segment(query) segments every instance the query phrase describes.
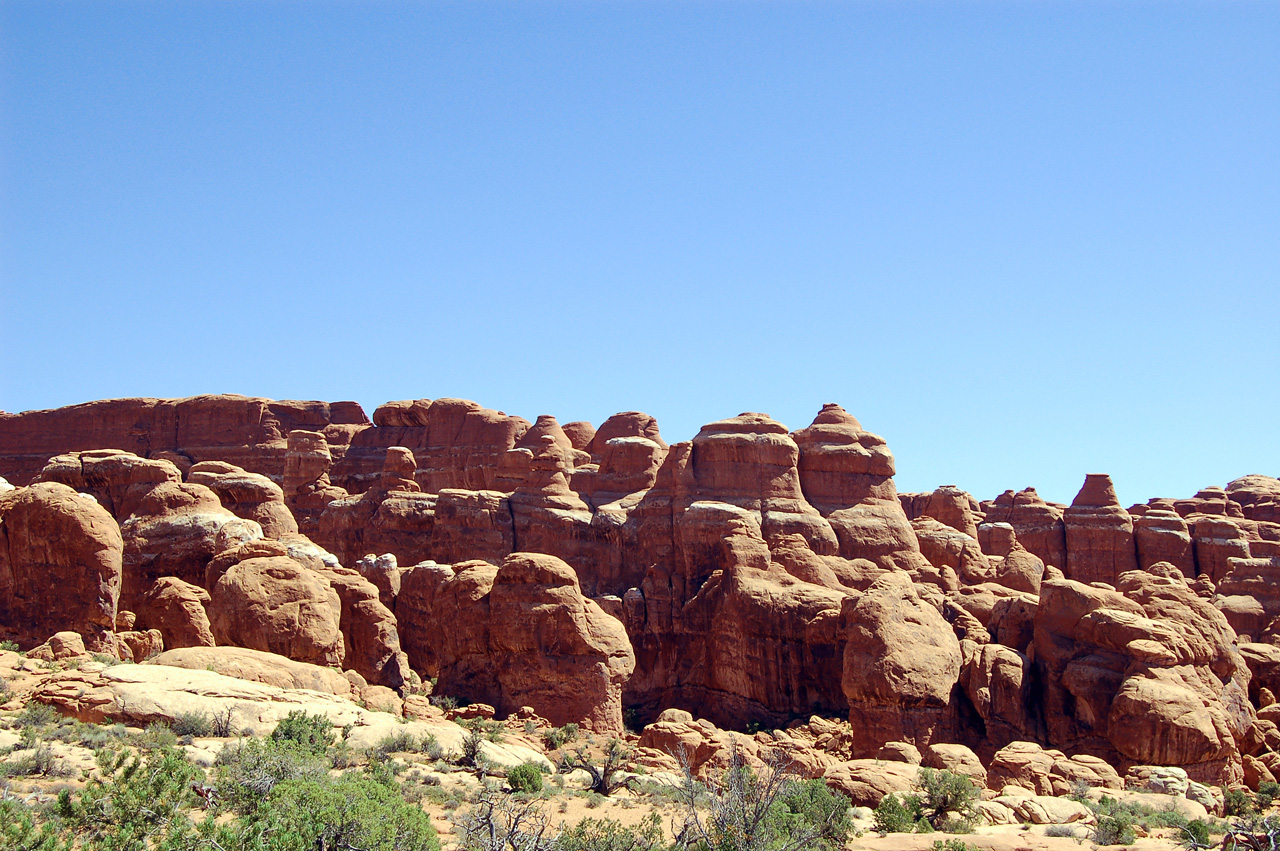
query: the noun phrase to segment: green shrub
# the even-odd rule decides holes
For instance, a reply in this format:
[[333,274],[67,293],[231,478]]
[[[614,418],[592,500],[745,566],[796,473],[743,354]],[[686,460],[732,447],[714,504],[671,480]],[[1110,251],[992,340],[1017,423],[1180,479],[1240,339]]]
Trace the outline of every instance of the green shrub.
[[514,767],[508,772],[507,781],[514,792],[528,792],[533,793],[540,792],[543,787],[542,773],[536,765],[528,763]]
[[1134,829],[1135,821],[1132,814],[1123,810],[1119,810],[1112,813],[1100,813],[1097,817],[1097,822],[1093,831],[1092,840],[1099,845],[1132,845],[1136,838],[1136,834]]
[[1239,789],[1227,789],[1224,794],[1224,815],[1231,817],[1244,816],[1253,811],[1253,802],[1246,791]]
[[317,779],[326,776],[328,766],[323,756],[302,747],[292,740],[265,740],[251,739],[240,744],[225,746],[217,757],[215,777],[219,798],[228,806],[238,812],[251,812],[279,783],[291,780]]
[[34,701],[30,701],[15,718],[13,724],[18,730],[39,730],[56,725],[61,720],[61,715],[52,706]]
[[201,737],[209,735],[212,728],[212,722],[208,715],[200,711],[179,713],[169,726],[177,737]]
[[[179,751],[153,750],[141,757],[103,751],[98,754],[99,778],[90,780],[80,794],[74,796],[67,789],[60,793],[56,809],[66,830],[76,838],[78,847],[104,851],[131,849],[178,849],[194,847],[199,831],[187,814],[199,801],[194,791],[204,780],[203,772],[189,762]],[[213,820],[206,820],[208,829],[214,828]]]
[[338,779],[287,780],[276,785],[269,796],[239,829],[244,851],[313,851],[317,849],[361,849],[365,851],[439,851],[439,842],[429,817],[423,810],[408,803],[394,790],[380,783],[364,778],[345,776]]
[[18,643],[12,640],[0,641],[0,651],[6,651],[19,652],[20,650]]
[[579,726],[571,722],[562,727],[549,730],[544,735],[544,742],[549,750],[557,750],[578,739],[580,732]]
[[49,746],[43,744],[37,746],[28,753],[0,764],[0,775],[11,777],[40,775],[47,777],[67,776],[71,773],[55,755]]
[[938,829],[957,819],[962,827],[961,832],[972,832],[963,830],[963,825],[971,825],[974,815],[973,806],[979,795],[979,790],[969,777],[948,771],[922,768],[919,775],[919,783],[921,790],[921,806],[923,814],[933,828]]
[[922,807],[920,799],[913,795],[900,796],[892,793],[885,796],[874,811],[873,822],[875,830],[881,834],[914,832],[916,825],[923,817]]
[[271,740],[292,742],[302,749],[322,756],[334,742],[333,735],[333,725],[329,718],[321,714],[312,715],[300,710],[295,710],[279,723],[270,736]]
[[[978,851],[977,847],[958,839],[951,838],[949,839],[935,841],[932,846],[932,851]],[[1073,832],[1067,835],[1074,835]],[[1048,830],[1045,835],[1049,835]]]
[[1179,832],[1177,840],[1184,848],[1208,848],[1211,837],[1211,825],[1205,821],[1197,819],[1188,822]]
[[437,737],[433,734],[429,733],[423,738],[422,745],[422,751],[430,760],[435,761],[442,759],[445,754],[444,749]]
[[624,826],[616,820],[587,818],[565,830],[552,846],[553,851],[664,851],[668,848],[663,834],[661,818],[653,811],[642,824],[633,828]]
[[42,824],[38,824],[30,809],[17,800],[5,797],[0,799],[0,848],[22,851],[70,851],[70,847],[59,839],[54,825],[46,821]]
[[1065,824],[1054,824],[1046,827],[1044,834],[1046,837],[1077,838],[1076,830],[1073,826]]
[[838,843],[835,847],[842,846],[852,829],[848,801],[842,795],[832,792],[821,779],[790,780],[784,785],[780,800],[780,806],[775,806],[770,814],[769,820],[778,834],[784,836],[802,832],[814,825],[825,825],[826,831],[821,841],[811,847],[826,847],[825,841]]
[[484,735],[481,727],[478,722],[479,718],[464,724],[468,731],[463,741],[460,764],[473,767],[479,768],[481,763],[481,754]]
[[403,731],[387,735],[369,750],[369,754],[371,758],[381,759],[385,760],[391,753],[401,753],[417,751],[418,741],[412,734]]
[[146,729],[136,736],[135,740],[138,747],[143,750],[167,750],[176,747],[178,738],[169,726],[157,723],[151,723]]
[[1269,808],[1277,797],[1280,797],[1280,783],[1272,781],[1265,781],[1259,784],[1258,792],[1255,795],[1255,805],[1260,810],[1265,810]]

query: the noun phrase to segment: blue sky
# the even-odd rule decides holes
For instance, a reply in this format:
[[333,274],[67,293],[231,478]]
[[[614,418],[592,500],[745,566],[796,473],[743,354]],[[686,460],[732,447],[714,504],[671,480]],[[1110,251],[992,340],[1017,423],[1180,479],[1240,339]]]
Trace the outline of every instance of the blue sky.
[[702,423],[754,409],[800,428],[829,400],[842,403],[895,449],[901,491],[955,483],[982,497],[1033,484],[1048,498],[1069,501],[1088,472],[1111,472],[1124,502],[1187,494],[1248,472],[1280,473],[1280,5],[1273,3],[151,3],[4,3],[0,23],[0,409],[16,411],[118,396],[236,392],[280,398],[359,399],[369,411],[385,399],[460,396],[520,415],[599,421],[616,410],[654,413],[669,440],[690,438]]

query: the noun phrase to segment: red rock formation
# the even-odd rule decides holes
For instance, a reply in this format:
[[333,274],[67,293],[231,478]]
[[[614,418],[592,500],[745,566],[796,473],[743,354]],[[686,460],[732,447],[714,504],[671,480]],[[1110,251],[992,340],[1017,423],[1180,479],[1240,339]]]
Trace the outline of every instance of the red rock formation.
[[353,493],[361,492],[379,479],[387,447],[402,446],[412,451],[419,464],[416,477],[424,492],[437,493],[443,488],[492,489],[499,460],[529,428],[528,421],[482,407],[474,402],[457,399],[423,400],[407,403],[389,403],[375,411],[375,428],[365,430],[352,439],[350,448],[329,472],[335,483]]
[[1090,474],[1064,517],[1066,531],[1067,561],[1064,571],[1068,577],[1085,583],[1098,582],[1114,584],[1121,573],[1138,568],[1133,536],[1133,523],[1128,513],[1120,506],[1109,476],[1102,474]]
[[936,568],[951,568],[964,584],[977,584],[992,578],[992,564],[982,551],[976,538],[959,531],[925,514],[911,522],[923,556]]
[[[1065,569],[1067,565],[1065,527],[1062,507],[1048,504],[1039,497],[1034,488],[1027,488],[1020,492],[1006,491],[991,502],[982,503],[986,523],[1007,523],[1014,528],[1017,538],[1027,550],[1037,556],[1047,565]],[[981,531],[980,538],[984,551],[989,552],[986,541],[981,539]]]
[[882,576],[859,598],[846,600],[841,616],[841,633],[845,641],[842,686],[849,703],[849,721],[859,737],[861,756],[871,756],[887,741],[906,741],[921,747],[955,734],[951,694],[960,676],[961,660],[960,646],[950,626],[933,606],[921,600],[909,576],[901,571]]
[[1238,523],[1223,517],[1195,516],[1193,522],[1195,559],[1198,573],[1208,576],[1215,583],[1220,582],[1230,570],[1229,559],[1250,559],[1250,545]]
[[1186,523],[1178,513],[1170,508],[1152,507],[1134,519],[1134,535],[1139,567],[1144,570],[1159,562],[1166,562],[1175,565],[1187,578],[1195,578],[1196,572],[1191,537]]
[[1234,480],[1227,485],[1226,492],[1230,500],[1240,505],[1243,516],[1252,520],[1276,523],[1280,521],[1280,479],[1259,475],[1249,475]]
[[115,520],[92,498],[61,484],[48,482],[0,493],[0,634],[30,648],[54,633],[69,630],[80,634],[89,650],[110,650],[114,645],[113,636],[121,579],[123,543]]
[[432,564],[416,565],[405,578],[399,601],[406,647],[412,664],[428,676],[438,676],[436,691],[490,703],[504,714],[526,705],[553,724],[576,723],[598,732],[622,732],[622,686],[634,668],[634,657],[623,626],[582,594],[572,568],[553,556],[520,553],[506,558],[499,569],[480,561],[458,566],[458,571]]
[[60,455],[52,458],[36,476],[37,481],[59,482],[79,491],[90,494],[121,523],[137,510],[142,499],[158,485],[168,483],[181,483],[182,477],[178,469],[171,461],[147,459],[122,450],[91,450]]
[[431,557],[436,495],[422,493],[413,476],[416,463],[413,455],[407,448],[393,446],[385,450],[379,482],[362,494],[331,502],[321,516],[316,536],[317,542],[336,556],[341,563],[353,564],[364,555],[390,553],[401,563],[412,564]]
[[160,630],[167,648],[204,647],[213,647],[215,642],[206,609],[210,601],[210,595],[205,589],[172,577],[163,577],[156,582],[145,596],[141,610],[143,628],[152,628]]
[[1011,525],[1006,523],[982,524],[979,534],[984,541],[983,550],[988,553],[991,566],[991,581],[1014,590],[1038,594],[1042,577],[1045,571],[1045,564],[1041,559],[1023,547]]
[[264,537],[277,538],[284,534],[298,532],[298,525],[285,503],[282,488],[264,475],[248,472],[234,465],[218,461],[207,461],[194,464],[189,470],[187,482],[206,486],[216,493],[224,506],[239,517],[257,522],[262,529]]
[[1119,578],[1121,591],[1110,591],[1069,580],[1050,579],[1043,584],[1035,624],[1035,658],[1044,688],[1043,704],[1049,742],[1059,747],[1090,753],[1117,764],[1126,759],[1147,764],[1180,765],[1201,782],[1235,782],[1242,774],[1237,741],[1251,725],[1253,713],[1247,702],[1248,671],[1233,643],[1236,637],[1224,617],[1191,589],[1175,567],[1159,566],[1161,574],[1128,571]]
[[341,665],[344,657],[343,635],[340,630],[341,604],[339,596],[328,581],[287,556],[249,558],[236,564],[221,577],[212,591],[209,612],[212,630],[218,644],[229,644],[282,655],[295,660],[323,665]]
[[368,421],[357,403],[280,401],[231,395],[162,400],[149,398],[106,400],[52,410],[0,415],[0,472],[16,484],[30,482],[52,456],[84,450],[115,448],[153,459],[169,452],[192,461],[221,460],[278,479],[282,474],[285,451],[285,436],[291,429],[306,428],[324,432],[329,443],[341,453],[354,434],[368,427]]
[[655,444],[663,450],[667,449],[667,445],[661,437],[656,419],[645,413],[634,411],[616,413],[609,417],[592,435],[591,441],[584,447],[594,458],[603,458],[608,443],[612,440],[623,438],[642,438]]
[[498,571],[490,595],[490,653],[498,665],[502,707],[530,706],[553,724],[560,725],[572,721],[597,732],[623,732],[621,690],[634,669],[635,659],[624,627],[592,601],[583,597],[573,569],[552,555],[516,554],[506,559]]
[[825,517],[837,536],[839,554],[847,559],[866,559],[884,568],[898,567],[916,571],[928,564],[919,553],[919,545],[898,499],[892,477],[895,470],[893,456],[883,438],[863,430],[859,422],[837,405],[827,404],[809,427],[797,431],[794,436],[800,448],[798,471],[804,495]]
[[[956,487],[898,496],[889,447],[836,405],[825,406],[811,426],[794,432],[761,413],[709,423],[692,441],[666,446],[652,417],[631,411],[595,427],[542,417],[534,424],[460,400],[419,400],[384,404],[369,425],[355,407],[206,396],[194,400],[126,400],[69,411],[0,417],[0,474],[40,459],[41,478],[93,494],[123,526],[123,605],[131,610],[98,626],[104,645],[114,624],[129,655],[152,653],[161,643],[202,642],[203,583],[224,622],[205,628],[245,643],[351,668],[352,681],[377,683],[369,699],[414,682],[407,661],[449,691],[510,709],[537,701],[561,718],[616,731],[622,700],[648,718],[676,705],[704,718],[679,734],[702,749],[718,739],[701,724],[785,723],[815,712],[850,716],[837,749],[818,721],[766,741],[797,755],[807,774],[866,790],[876,754],[891,740],[919,743],[935,762],[978,773],[970,758],[1025,740],[1126,764],[1170,762],[1214,782],[1280,771],[1265,761],[1269,719],[1253,720],[1232,627],[1262,644],[1247,644],[1257,678],[1276,677],[1268,647],[1280,646],[1277,480],[1254,476],[1184,498],[1121,509],[1106,477],[1090,477],[1070,510],[1043,502],[1031,489],[979,505]],[[1083,754],[1058,779],[1097,780],[1102,774]],[[628,677],[623,644],[634,648],[636,670]],[[1275,699],[1269,684],[1252,694],[1259,704]],[[36,434],[42,420],[64,431]]]
[[332,463],[332,454],[323,433],[294,429],[288,436],[282,488],[287,506],[295,517],[299,531],[313,537],[318,531],[320,518],[329,503],[349,496],[346,490],[332,485],[328,476]]
[[261,528],[256,522],[239,518],[223,507],[217,495],[203,485],[166,482],[153,488],[142,498],[133,514],[120,525],[124,543],[124,566],[121,601],[123,607],[136,611],[142,604],[142,597],[160,577],[171,576],[196,585],[203,584],[206,567],[214,556],[240,543],[262,538]]
[[944,485],[934,491],[920,494],[899,494],[899,498],[903,505],[909,519],[914,520],[918,518],[928,516],[972,538],[977,538],[977,519],[980,515],[980,505],[972,496],[953,485]]
[[597,430],[591,423],[584,421],[575,421],[564,424],[563,430],[574,449],[587,451]]

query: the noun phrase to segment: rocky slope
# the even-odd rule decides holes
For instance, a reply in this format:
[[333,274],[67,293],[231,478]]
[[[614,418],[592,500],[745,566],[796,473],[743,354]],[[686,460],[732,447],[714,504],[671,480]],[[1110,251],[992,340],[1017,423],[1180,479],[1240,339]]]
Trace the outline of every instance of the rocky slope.
[[1128,773],[1173,766],[1195,783],[1255,785],[1280,775],[1280,714],[1274,696],[1280,675],[1280,480],[1253,475],[1182,498],[1123,508],[1107,476],[1089,475],[1071,506],[1048,504],[1031,489],[981,501],[953,486],[922,494],[897,494],[888,444],[835,404],[824,406],[810,426],[793,431],[764,414],[747,413],[706,425],[692,440],[667,444],[651,416],[627,411],[598,425],[524,420],[453,398],[387,403],[368,418],[358,405],[213,396],[181,400],[131,399],[0,417],[0,524],[0,636],[29,650],[58,632],[74,632],[87,650],[139,661],[162,650],[238,647],[348,672],[346,681],[411,694],[434,678],[437,692],[492,705],[501,717],[526,707],[546,719],[608,733],[641,723],[656,755],[758,725],[776,729],[810,771],[857,798],[888,749],[897,754],[1053,794],[1057,780],[1103,786]]

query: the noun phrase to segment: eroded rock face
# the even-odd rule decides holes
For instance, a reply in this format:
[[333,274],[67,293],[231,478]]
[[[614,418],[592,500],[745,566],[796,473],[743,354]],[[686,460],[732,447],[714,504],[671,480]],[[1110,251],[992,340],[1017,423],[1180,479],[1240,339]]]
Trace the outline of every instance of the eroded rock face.
[[[1049,505],[1037,494],[1034,488],[1027,488],[1018,492],[1006,491],[991,502],[982,502],[986,523],[1006,523],[1012,526],[1019,541],[1028,550],[1048,565],[1065,571],[1067,564],[1066,538],[1063,508],[1056,505]],[[983,540],[983,550],[989,552],[987,542]]]
[[216,555],[240,543],[262,538],[261,527],[254,521],[241,519],[225,508],[214,492],[199,484],[166,482],[153,488],[142,498],[133,514],[120,525],[124,543],[124,569],[121,599],[124,607],[135,610],[142,605],[142,596],[163,576],[173,576],[191,584],[202,584],[206,567]]
[[898,499],[892,477],[895,471],[893,456],[883,438],[863,430],[859,422],[837,405],[826,404],[810,426],[795,433],[794,438],[800,448],[799,477],[806,497],[830,523],[839,541],[839,554],[847,559],[865,559],[885,568],[898,567],[913,571],[925,565],[915,535]]
[[232,566],[218,581],[211,593],[209,612],[212,630],[218,644],[234,645],[276,654],[300,661],[323,665],[342,665],[345,652],[340,626],[341,602],[338,594],[327,581],[287,556],[249,558]]
[[298,531],[298,525],[285,503],[282,487],[263,475],[249,472],[226,462],[206,461],[192,465],[187,477],[188,482],[205,486],[217,494],[224,507],[241,518],[257,522],[266,537],[275,538]]
[[45,482],[0,493],[0,630],[10,639],[30,648],[54,633],[69,630],[80,634],[90,651],[108,650],[114,647],[113,635],[121,584],[123,542],[114,518],[92,498],[59,483]]
[[427,676],[438,676],[437,691],[491,704],[504,714],[526,705],[553,724],[576,723],[598,732],[622,731],[622,687],[634,668],[634,656],[623,625],[582,594],[574,570],[554,556],[517,553],[505,559],[499,568],[481,561],[460,565],[456,570],[431,563],[417,565],[406,575],[399,600],[406,649],[413,664]]
[[227,394],[175,399],[136,398],[97,401],[58,409],[0,415],[0,470],[16,484],[28,484],[53,456],[85,450],[120,449],[144,458],[167,458],[187,465],[206,460],[223,461],[276,478],[282,474],[286,434],[296,428],[323,432],[335,450],[344,452],[353,435],[368,427],[368,419],[356,402],[277,401]]
[[1043,706],[1049,741],[1056,746],[1091,753],[1115,763],[1123,759],[1155,764],[1178,765],[1203,782],[1234,782],[1242,776],[1237,743],[1254,720],[1247,698],[1248,671],[1234,644],[1235,636],[1225,618],[1205,600],[1196,595],[1176,568],[1166,564],[1160,572],[1127,571],[1119,578],[1120,590],[1111,591],[1064,579],[1044,582],[1035,622],[1035,657],[1045,689]]
[[846,600],[841,616],[844,650],[842,686],[849,703],[850,725],[864,736],[864,754],[870,756],[886,741],[908,741],[920,748],[954,733],[951,693],[959,678],[961,663],[960,645],[953,631],[937,609],[920,598],[908,574],[897,572],[880,577],[860,598]]
[[145,595],[141,609],[144,627],[158,629],[164,637],[165,646],[169,648],[202,647],[213,647],[215,642],[206,609],[210,601],[210,594],[203,588],[172,577],[161,577]]
[[1129,514],[1120,506],[1110,476],[1090,473],[1078,495],[1064,514],[1067,551],[1066,576],[1084,583],[1099,582],[1114,584],[1121,573],[1137,569],[1138,565],[1133,537],[1133,523]]
[[[532,704],[546,717],[617,731],[623,704],[648,720],[678,706],[703,720],[666,720],[677,739],[719,754],[733,727],[752,722],[789,729],[748,746],[786,748],[809,775],[866,791],[875,766],[852,764],[895,747],[972,774],[1019,742],[1032,743],[1024,762],[1048,766],[1029,781],[1044,796],[1075,779],[1112,783],[1102,766],[1178,765],[1204,782],[1259,781],[1280,772],[1274,705],[1280,640],[1280,531],[1277,480],[1258,476],[1124,510],[1105,476],[1090,476],[1071,508],[1045,503],[1031,488],[981,503],[951,485],[926,494],[896,494],[889,447],[837,405],[825,406],[811,426],[792,432],[765,414],[748,413],[709,424],[691,441],[667,445],[651,416],[625,411],[596,427],[543,416],[533,423],[460,400],[417,400],[384,404],[369,422],[340,406],[210,396],[199,400],[132,400],[92,408],[104,422],[83,426],[104,443],[83,443],[63,427],[86,413],[1,417],[0,469],[20,484],[34,463],[45,486],[63,485],[92,495],[121,527],[120,604],[84,629],[85,639],[140,658],[167,646],[230,641],[348,670],[348,676],[386,704],[419,673],[439,677],[438,688],[513,711]],[[791,723],[813,713],[850,718],[838,731]],[[79,625],[48,622],[31,641]],[[0,562],[0,595],[14,581]],[[35,421],[64,430],[37,436]],[[0,504],[23,492],[1,487]]]
[[51,458],[37,476],[37,481],[59,482],[84,493],[90,494],[121,523],[138,509],[142,499],[157,486],[166,483],[181,483],[182,477],[178,467],[169,460],[143,458],[122,450],[103,449],[69,453]]
[[554,725],[573,721],[598,732],[622,732],[622,688],[634,669],[634,654],[622,624],[602,610],[596,603],[583,597],[574,570],[552,555],[515,554],[502,561],[490,593],[490,653],[498,662],[503,707],[530,706]]
[[1137,551],[1139,568],[1144,570],[1161,561],[1172,564],[1190,579],[1197,575],[1191,537],[1186,523],[1178,513],[1170,508],[1153,508],[1134,519],[1134,537]]

